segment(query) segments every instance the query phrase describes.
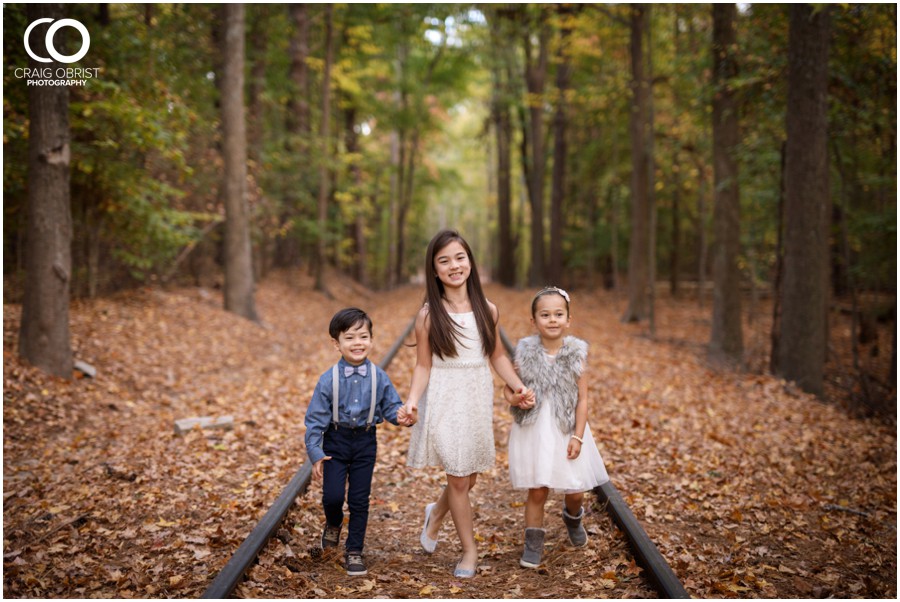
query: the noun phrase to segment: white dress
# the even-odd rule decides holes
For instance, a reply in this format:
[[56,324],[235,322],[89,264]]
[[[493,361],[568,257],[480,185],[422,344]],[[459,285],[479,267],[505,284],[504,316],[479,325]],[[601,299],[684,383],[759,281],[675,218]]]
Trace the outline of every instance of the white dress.
[[407,465],[411,467],[439,466],[452,476],[465,476],[491,469],[495,462],[495,453],[493,429],[493,400],[494,392],[493,377],[488,359],[484,354],[480,337],[472,312],[460,314],[449,313],[450,317],[460,326],[461,336],[456,345],[457,357],[442,359],[433,354],[428,386],[418,405],[419,419],[412,429]]
[[[562,433],[553,414],[551,405],[547,403],[538,407],[538,415],[533,423],[523,426],[513,421],[508,444],[510,480],[514,489],[525,489],[547,487],[555,492],[574,493],[583,492],[609,481],[607,470],[593,438],[590,426],[586,423],[580,455],[574,460],[567,459],[567,449],[571,436]],[[554,362],[555,357],[545,353],[545,361]]]

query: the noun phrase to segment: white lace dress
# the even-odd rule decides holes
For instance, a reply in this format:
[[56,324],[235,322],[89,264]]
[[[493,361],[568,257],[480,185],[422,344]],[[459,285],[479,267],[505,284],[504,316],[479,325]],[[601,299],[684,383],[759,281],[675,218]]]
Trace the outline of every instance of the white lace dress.
[[466,476],[493,468],[495,461],[495,452],[493,430],[493,377],[488,359],[484,354],[480,337],[472,312],[460,314],[451,313],[450,317],[461,327],[461,341],[456,344],[457,357],[442,359],[433,354],[428,386],[418,405],[418,421],[412,428],[407,464],[411,467],[440,466],[447,473],[454,476]]

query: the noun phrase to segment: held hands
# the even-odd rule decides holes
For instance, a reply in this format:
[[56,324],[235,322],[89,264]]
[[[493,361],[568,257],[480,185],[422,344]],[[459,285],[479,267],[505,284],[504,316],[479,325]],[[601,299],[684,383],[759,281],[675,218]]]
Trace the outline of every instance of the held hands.
[[398,410],[397,417],[398,424],[405,426],[410,427],[417,422],[417,407],[408,404],[404,405]]
[[534,391],[523,386],[518,392],[514,392],[512,388],[505,384],[503,391],[505,400],[511,405],[525,410],[530,409],[535,406],[535,395]]
[[523,386],[514,396],[515,403],[513,404],[524,410],[530,409],[534,407],[536,398],[535,393],[533,390]]
[[524,410],[529,410],[534,407],[534,391],[523,385],[517,394],[508,384],[503,387],[503,396],[508,404]]

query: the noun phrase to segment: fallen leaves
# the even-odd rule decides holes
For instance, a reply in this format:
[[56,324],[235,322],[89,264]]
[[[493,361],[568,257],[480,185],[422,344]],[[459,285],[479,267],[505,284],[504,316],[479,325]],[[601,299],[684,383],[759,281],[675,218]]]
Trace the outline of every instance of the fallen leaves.
[[[303,462],[303,412],[316,379],[335,359],[326,331],[332,312],[345,305],[360,305],[372,313],[378,338],[376,360],[408,322],[422,297],[418,288],[367,295],[335,278],[331,301],[315,292],[305,273],[274,274],[259,285],[257,304],[268,325],[262,328],[221,310],[219,300],[191,289],[139,291],[72,305],[71,329],[76,356],[98,368],[97,378],[59,381],[19,362],[15,352],[19,307],[6,306],[4,316],[4,593],[9,597],[199,597]],[[696,304],[659,299],[656,342],[643,335],[641,326],[618,323],[622,300],[610,294],[573,292],[573,334],[590,341],[590,422],[613,481],[688,590],[694,597],[896,597],[896,428],[849,417],[836,404],[824,404],[767,375],[711,370],[704,358],[708,326]],[[369,576],[347,578],[339,554],[314,557],[310,550],[321,531],[320,489],[316,485],[292,507],[281,538],[272,542],[235,594],[244,597],[293,598],[459,597],[463,598],[602,597],[646,598],[656,596],[621,535],[601,509],[588,508],[589,545],[581,550],[568,547],[559,517],[561,495],[552,494],[545,517],[548,533],[543,566],[535,571],[519,568],[525,494],[508,487],[505,446],[509,414],[498,402],[495,423],[498,457],[497,468],[480,476],[472,497],[482,562],[475,580],[455,580],[451,572],[461,550],[448,518],[435,556],[425,556],[417,548],[422,506],[436,496],[445,480],[440,471],[414,471],[404,466],[409,430],[388,426],[379,429],[379,455],[366,550]],[[487,285],[488,296],[501,308],[502,325],[513,341],[529,333],[528,294]],[[174,419],[206,415],[234,415],[234,431],[171,434]],[[388,373],[405,398],[415,350],[403,348]],[[748,349],[764,349],[765,321],[748,333]]]

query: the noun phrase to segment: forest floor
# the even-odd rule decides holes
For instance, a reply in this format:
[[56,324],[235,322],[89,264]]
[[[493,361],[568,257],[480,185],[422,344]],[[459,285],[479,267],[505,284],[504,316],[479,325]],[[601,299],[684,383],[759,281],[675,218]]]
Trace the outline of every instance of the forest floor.
[[[304,461],[303,415],[316,380],[337,358],[327,334],[328,320],[338,308],[355,304],[369,311],[375,323],[376,362],[408,325],[423,298],[419,287],[374,294],[340,277],[330,280],[331,299],[315,292],[305,272],[273,273],[259,285],[256,300],[263,327],[221,310],[221,292],[198,288],[146,289],[72,304],[70,320],[75,357],[97,367],[96,379],[57,380],[20,362],[16,350],[20,306],[4,306],[3,501],[3,594],[4,598],[199,598]],[[706,357],[710,306],[659,295],[654,338],[644,325],[619,322],[627,301],[616,293],[572,291],[572,334],[589,341],[590,423],[612,480],[689,593],[698,598],[897,598],[897,433],[894,421],[859,417],[848,411],[849,326],[839,313],[833,317],[826,403],[765,372],[770,321],[760,318],[745,326],[746,371],[711,365]],[[596,503],[588,510],[589,545],[578,550],[565,544],[558,495],[547,506],[548,541],[542,570],[519,569],[525,495],[508,487],[506,455],[510,417],[498,395],[495,406],[496,468],[481,475],[472,496],[481,560],[477,577],[460,581],[450,575],[460,548],[450,521],[445,522],[436,554],[426,557],[417,546],[424,504],[437,497],[444,477],[436,470],[412,470],[405,467],[409,430],[389,425],[379,428],[379,449],[367,540],[368,576],[347,577],[335,555],[314,555],[322,524],[318,483],[296,502],[282,529],[234,594],[241,597],[408,598],[656,598],[617,529]],[[485,291],[501,310],[501,325],[513,342],[529,333],[530,293],[488,284]],[[234,430],[195,430],[175,435],[174,420],[202,416],[234,416]],[[387,371],[405,399],[415,352],[405,346]],[[884,331],[873,372],[888,383],[891,332]]]

